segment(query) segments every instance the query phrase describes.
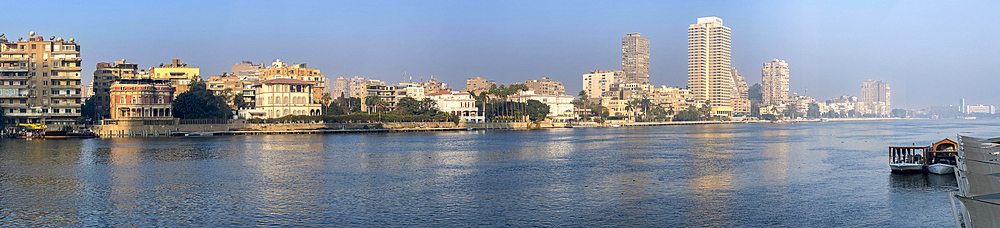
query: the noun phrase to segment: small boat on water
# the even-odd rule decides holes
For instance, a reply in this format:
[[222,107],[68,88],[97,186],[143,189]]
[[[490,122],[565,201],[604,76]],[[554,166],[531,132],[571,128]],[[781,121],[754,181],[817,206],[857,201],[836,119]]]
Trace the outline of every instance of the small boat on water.
[[938,164],[929,165],[927,168],[930,173],[941,175],[954,173],[955,166],[951,165],[938,163]]
[[924,155],[927,147],[889,147],[889,158],[890,156],[889,164],[891,171],[895,173],[901,173],[922,172],[924,167]]

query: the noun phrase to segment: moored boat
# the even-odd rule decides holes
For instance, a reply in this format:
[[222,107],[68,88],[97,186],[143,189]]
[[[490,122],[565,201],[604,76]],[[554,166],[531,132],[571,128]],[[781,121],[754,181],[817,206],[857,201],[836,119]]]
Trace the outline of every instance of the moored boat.
[[928,147],[889,147],[889,165],[892,172],[899,173],[922,172],[924,167],[924,154]]
[[937,164],[929,165],[927,168],[930,173],[942,175],[946,174],[950,174],[954,173],[955,166],[946,164],[939,164],[941,163]]

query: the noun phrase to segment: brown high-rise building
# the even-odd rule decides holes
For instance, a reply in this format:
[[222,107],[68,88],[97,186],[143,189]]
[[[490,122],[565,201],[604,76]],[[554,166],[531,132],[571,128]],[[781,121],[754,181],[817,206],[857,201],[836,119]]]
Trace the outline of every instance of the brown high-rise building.
[[626,84],[649,84],[649,39],[640,36],[640,33],[628,33],[622,40],[622,69],[625,73],[624,82]]
[[482,92],[487,91],[493,86],[496,85],[496,81],[489,81],[480,77],[474,77],[476,78],[467,79],[467,84],[464,92],[468,92],[474,95],[477,95]]
[[20,39],[16,42],[9,42],[4,36],[0,36],[0,106],[9,123],[37,123],[47,125],[49,129],[60,129],[64,126],[75,124],[77,118],[81,116],[81,68],[80,47],[73,38],[66,40],[52,36],[46,39],[31,32],[27,39]]

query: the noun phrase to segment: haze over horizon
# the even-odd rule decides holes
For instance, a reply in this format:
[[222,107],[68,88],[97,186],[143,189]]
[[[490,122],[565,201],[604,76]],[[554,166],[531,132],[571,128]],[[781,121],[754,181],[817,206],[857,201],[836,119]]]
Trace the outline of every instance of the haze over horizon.
[[95,64],[125,59],[147,69],[175,58],[201,69],[202,78],[230,71],[230,66],[245,60],[266,64],[278,58],[290,63],[306,63],[331,79],[358,76],[395,83],[401,80],[404,71],[415,80],[433,75],[457,90],[465,87],[465,79],[478,76],[505,84],[546,77],[563,82],[569,96],[581,90],[581,75],[596,69],[621,69],[621,38],[632,31],[650,39],[650,83],[678,87],[687,87],[687,27],[700,17],[719,16],[732,31],[733,64],[751,85],[760,82],[761,64],[776,58],[789,62],[791,92],[808,95],[821,101],[842,95],[859,95],[862,81],[875,78],[891,84],[892,108],[916,109],[939,105],[956,105],[961,97],[969,104],[1000,105],[1000,98],[991,93],[1000,78],[991,67],[1000,59],[1000,45],[995,41],[1000,33],[1000,17],[994,13],[1000,2],[990,1],[947,2],[915,1],[869,2],[865,1],[831,2],[774,1],[762,2],[686,2],[554,1],[548,2],[514,1],[492,2],[440,1],[421,3],[401,1],[329,2],[291,1],[282,3],[231,1],[227,2],[189,1],[158,3],[118,1],[111,3],[30,1],[17,5],[27,10],[58,6],[59,10],[35,10],[31,14],[7,18],[1,31],[12,42],[34,30],[38,36],[76,38],[81,47],[83,84],[91,82]]

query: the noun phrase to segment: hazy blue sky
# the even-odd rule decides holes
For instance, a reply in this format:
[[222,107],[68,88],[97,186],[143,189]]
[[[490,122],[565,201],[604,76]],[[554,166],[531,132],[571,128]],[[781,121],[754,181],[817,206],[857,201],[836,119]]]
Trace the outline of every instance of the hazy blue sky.
[[352,2],[298,1],[264,2],[243,1],[85,2],[20,1],[14,6],[21,12],[3,17],[1,30],[11,41],[35,31],[41,36],[75,37],[82,48],[84,81],[89,83],[96,63],[126,59],[147,68],[177,58],[201,70],[203,77],[230,70],[230,65],[245,60],[268,63],[275,58],[320,69],[329,78],[355,75],[399,83],[404,70],[415,78],[433,75],[457,89],[464,89],[465,79],[479,76],[505,84],[546,77],[563,82],[569,94],[575,95],[581,88],[581,75],[595,69],[620,69],[620,40],[626,33],[639,32],[651,41],[651,83],[658,85],[686,87],[686,28],[699,17],[719,16],[733,32],[733,64],[750,84],[759,82],[762,64],[773,59],[786,60],[790,66],[792,91],[822,100],[846,94],[859,95],[862,80],[878,79],[891,83],[893,108],[922,108],[934,105],[956,104],[964,96],[969,104],[1000,104],[996,85],[1000,83],[996,68],[1000,60],[1000,18],[998,1],[610,1],[594,2],[572,1],[427,1],[368,1]]

